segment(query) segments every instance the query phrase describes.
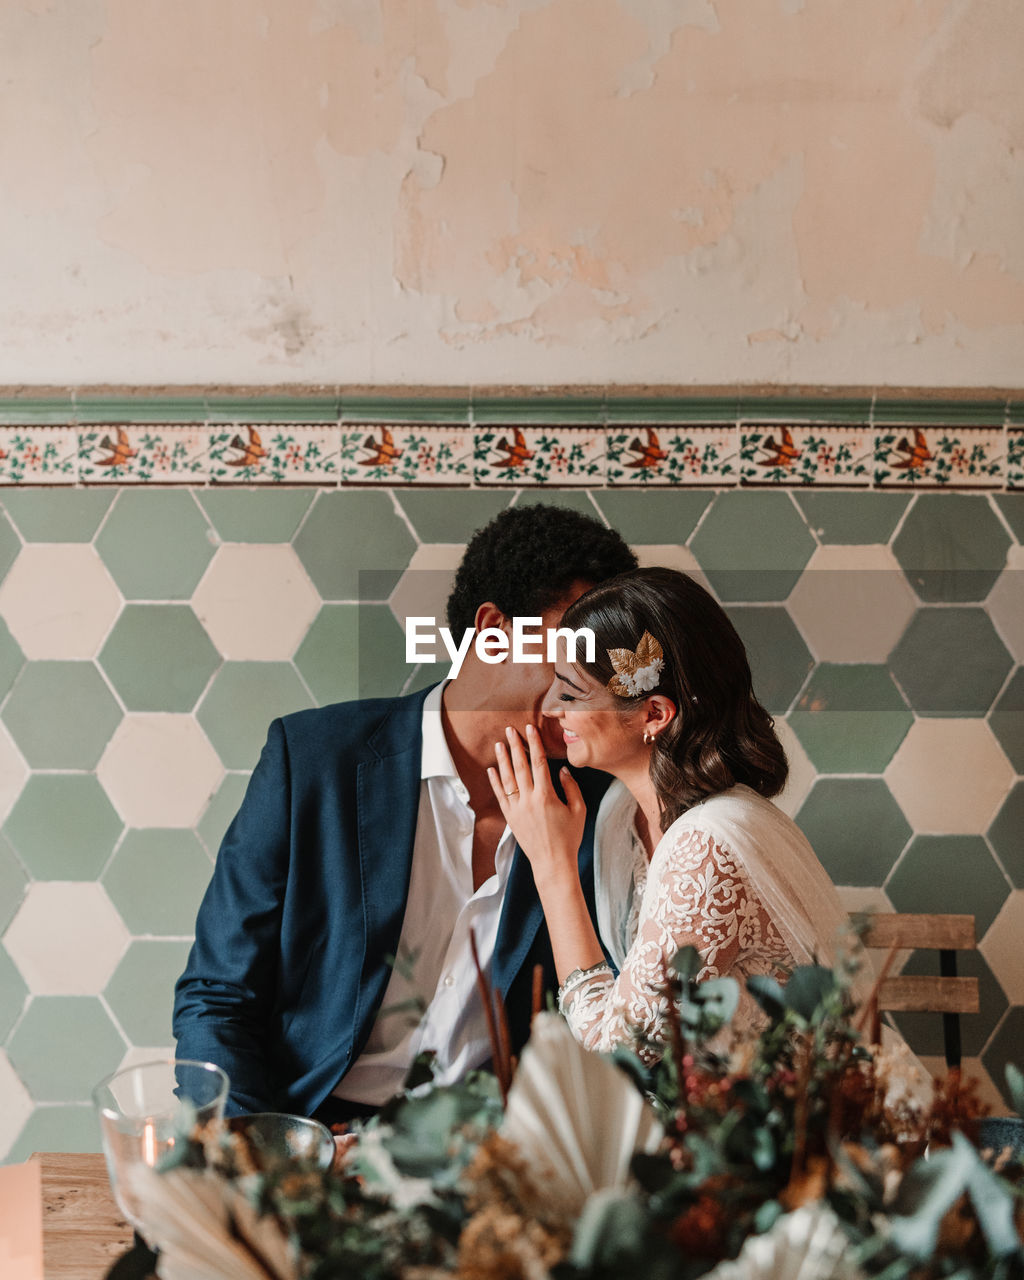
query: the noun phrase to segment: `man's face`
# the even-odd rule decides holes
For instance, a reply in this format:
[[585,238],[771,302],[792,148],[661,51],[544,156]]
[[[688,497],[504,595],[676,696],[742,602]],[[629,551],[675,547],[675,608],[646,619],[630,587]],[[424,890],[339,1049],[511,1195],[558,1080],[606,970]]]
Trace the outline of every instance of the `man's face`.
[[[516,681],[515,696],[522,715],[511,721],[521,732],[527,723],[531,723],[539,730],[545,750],[549,755],[559,759],[565,759],[565,744],[560,726],[542,713],[542,705],[554,678],[554,662],[543,661],[536,663],[514,663],[508,665],[509,679]],[[549,629],[557,628],[564,612],[572,602],[589,589],[592,583],[578,582],[573,584],[568,593],[551,608],[541,615],[541,625],[545,643],[537,647],[536,652],[546,660],[546,636]],[[531,628],[524,634],[534,634]]]

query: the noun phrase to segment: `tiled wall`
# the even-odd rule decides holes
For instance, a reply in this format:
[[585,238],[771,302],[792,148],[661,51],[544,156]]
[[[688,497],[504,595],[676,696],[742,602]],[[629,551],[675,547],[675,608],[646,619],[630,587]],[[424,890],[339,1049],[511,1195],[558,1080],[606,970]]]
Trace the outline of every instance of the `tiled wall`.
[[[87,1101],[91,1084],[120,1063],[168,1045],[171,991],[221,835],[240,798],[270,718],[286,710],[419,683],[429,672],[406,669],[396,612],[434,613],[468,534],[510,502],[561,501],[598,515],[623,532],[645,560],[698,572],[727,605],[751,651],[758,692],[777,718],[793,767],[783,806],[796,815],[850,902],[975,913],[982,947],[964,966],[981,978],[982,1013],[965,1020],[965,1051],[991,1093],[1006,1061],[1024,1053],[1024,494],[745,487],[543,489],[473,488],[154,487],[148,484],[75,488],[16,487],[3,491],[0,525],[0,1158],[19,1159],[36,1149],[94,1149],[98,1138]],[[938,1027],[925,1022],[911,1031],[923,1053],[938,1052]]]

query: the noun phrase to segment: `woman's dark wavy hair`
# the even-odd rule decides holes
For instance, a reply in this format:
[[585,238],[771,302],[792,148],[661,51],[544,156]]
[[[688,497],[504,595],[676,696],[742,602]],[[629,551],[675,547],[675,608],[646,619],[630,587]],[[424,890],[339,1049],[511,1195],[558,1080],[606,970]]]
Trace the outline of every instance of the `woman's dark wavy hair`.
[[495,604],[507,618],[538,616],[563,601],[575,583],[598,583],[637,566],[636,556],[620,535],[594,518],[571,509],[541,503],[506,509],[472,536],[456,574],[454,586],[447,603],[447,623],[457,637],[473,626],[477,609],[487,600]]
[[595,661],[576,664],[605,687],[616,673],[607,652],[620,647],[635,651],[645,630],[661,644],[665,662],[656,689],[635,697],[612,696],[624,713],[638,709],[651,693],[663,694],[674,702],[678,712],[666,729],[656,736],[651,758],[650,775],[658,796],[665,827],[698,801],[741,782],[770,798],[784,787],[789,770],[785,752],[774,731],[772,718],[755,698],[745,647],[724,610],[704,588],[685,574],[666,568],[641,568],[602,583],[578,598],[564,614],[561,626],[593,629],[596,643]]

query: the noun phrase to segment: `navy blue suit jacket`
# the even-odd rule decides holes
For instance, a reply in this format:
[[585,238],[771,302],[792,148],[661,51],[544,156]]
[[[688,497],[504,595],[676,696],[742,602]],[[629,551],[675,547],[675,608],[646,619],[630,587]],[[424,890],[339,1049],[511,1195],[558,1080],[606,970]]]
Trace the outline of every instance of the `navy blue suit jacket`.
[[[274,1110],[311,1114],[331,1092],[361,1052],[379,1010],[390,973],[388,957],[396,955],[406,903],[420,791],[423,693],[403,698],[366,700],[299,712],[273,722],[240,810],[223,839],[213,876],[198,914],[195,942],[175,992],[174,1025],[178,1056],[217,1062],[230,1076],[229,1113]],[[542,964],[548,990],[556,986],[550,943],[528,860],[515,850],[492,965],[492,984],[504,993],[516,1050],[528,1037],[534,965]],[[588,819],[580,855],[581,882],[593,916],[593,829],[597,803],[609,779],[585,769],[576,774],[588,803]]]

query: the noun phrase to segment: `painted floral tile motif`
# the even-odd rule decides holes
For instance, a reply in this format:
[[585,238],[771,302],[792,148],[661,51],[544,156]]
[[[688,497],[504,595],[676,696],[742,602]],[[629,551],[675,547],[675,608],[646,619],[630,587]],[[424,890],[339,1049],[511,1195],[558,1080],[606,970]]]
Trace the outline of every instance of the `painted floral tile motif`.
[[495,424],[474,433],[474,480],[481,484],[551,485],[559,487],[602,484],[606,477],[605,438],[602,428],[529,427]]
[[78,478],[84,483],[170,483],[178,481],[193,483],[207,479],[206,435],[202,427],[183,427],[160,424],[146,425],[98,424],[78,431]]
[[451,426],[421,427],[378,423],[346,424],[340,434],[340,476],[342,483],[421,484],[469,484],[473,477],[473,433],[468,427]]
[[217,483],[296,483],[337,482],[339,470],[339,430],[329,425],[302,426],[291,424],[250,424],[238,423],[209,428],[209,477]]
[[0,427],[0,484],[13,484],[17,485],[75,483],[78,475],[78,442],[76,430],[72,427],[12,427]]
[[925,428],[909,425],[905,427],[893,426],[877,432],[875,445],[874,484],[885,487],[912,487],[1001,488],[1004,482],[1006,463],[1003,429],[999,428],[938,426]]
[[802,423],[744,423],[740,429],[741,478],[745,485],[870,485],[873,457],[873,434],[867,426],[818,425]]
[[739,475],[738,441],[735,427],[729,424],[689,427],[669,427],[645,425],[610,427],[606,433],[608,483],[615,485],[692,485],[735,483]]
[[1007,433],[1007,449],[1006,474],[1007,488],[1015,490],[1024,489],[1024,428],[1010,428]]

